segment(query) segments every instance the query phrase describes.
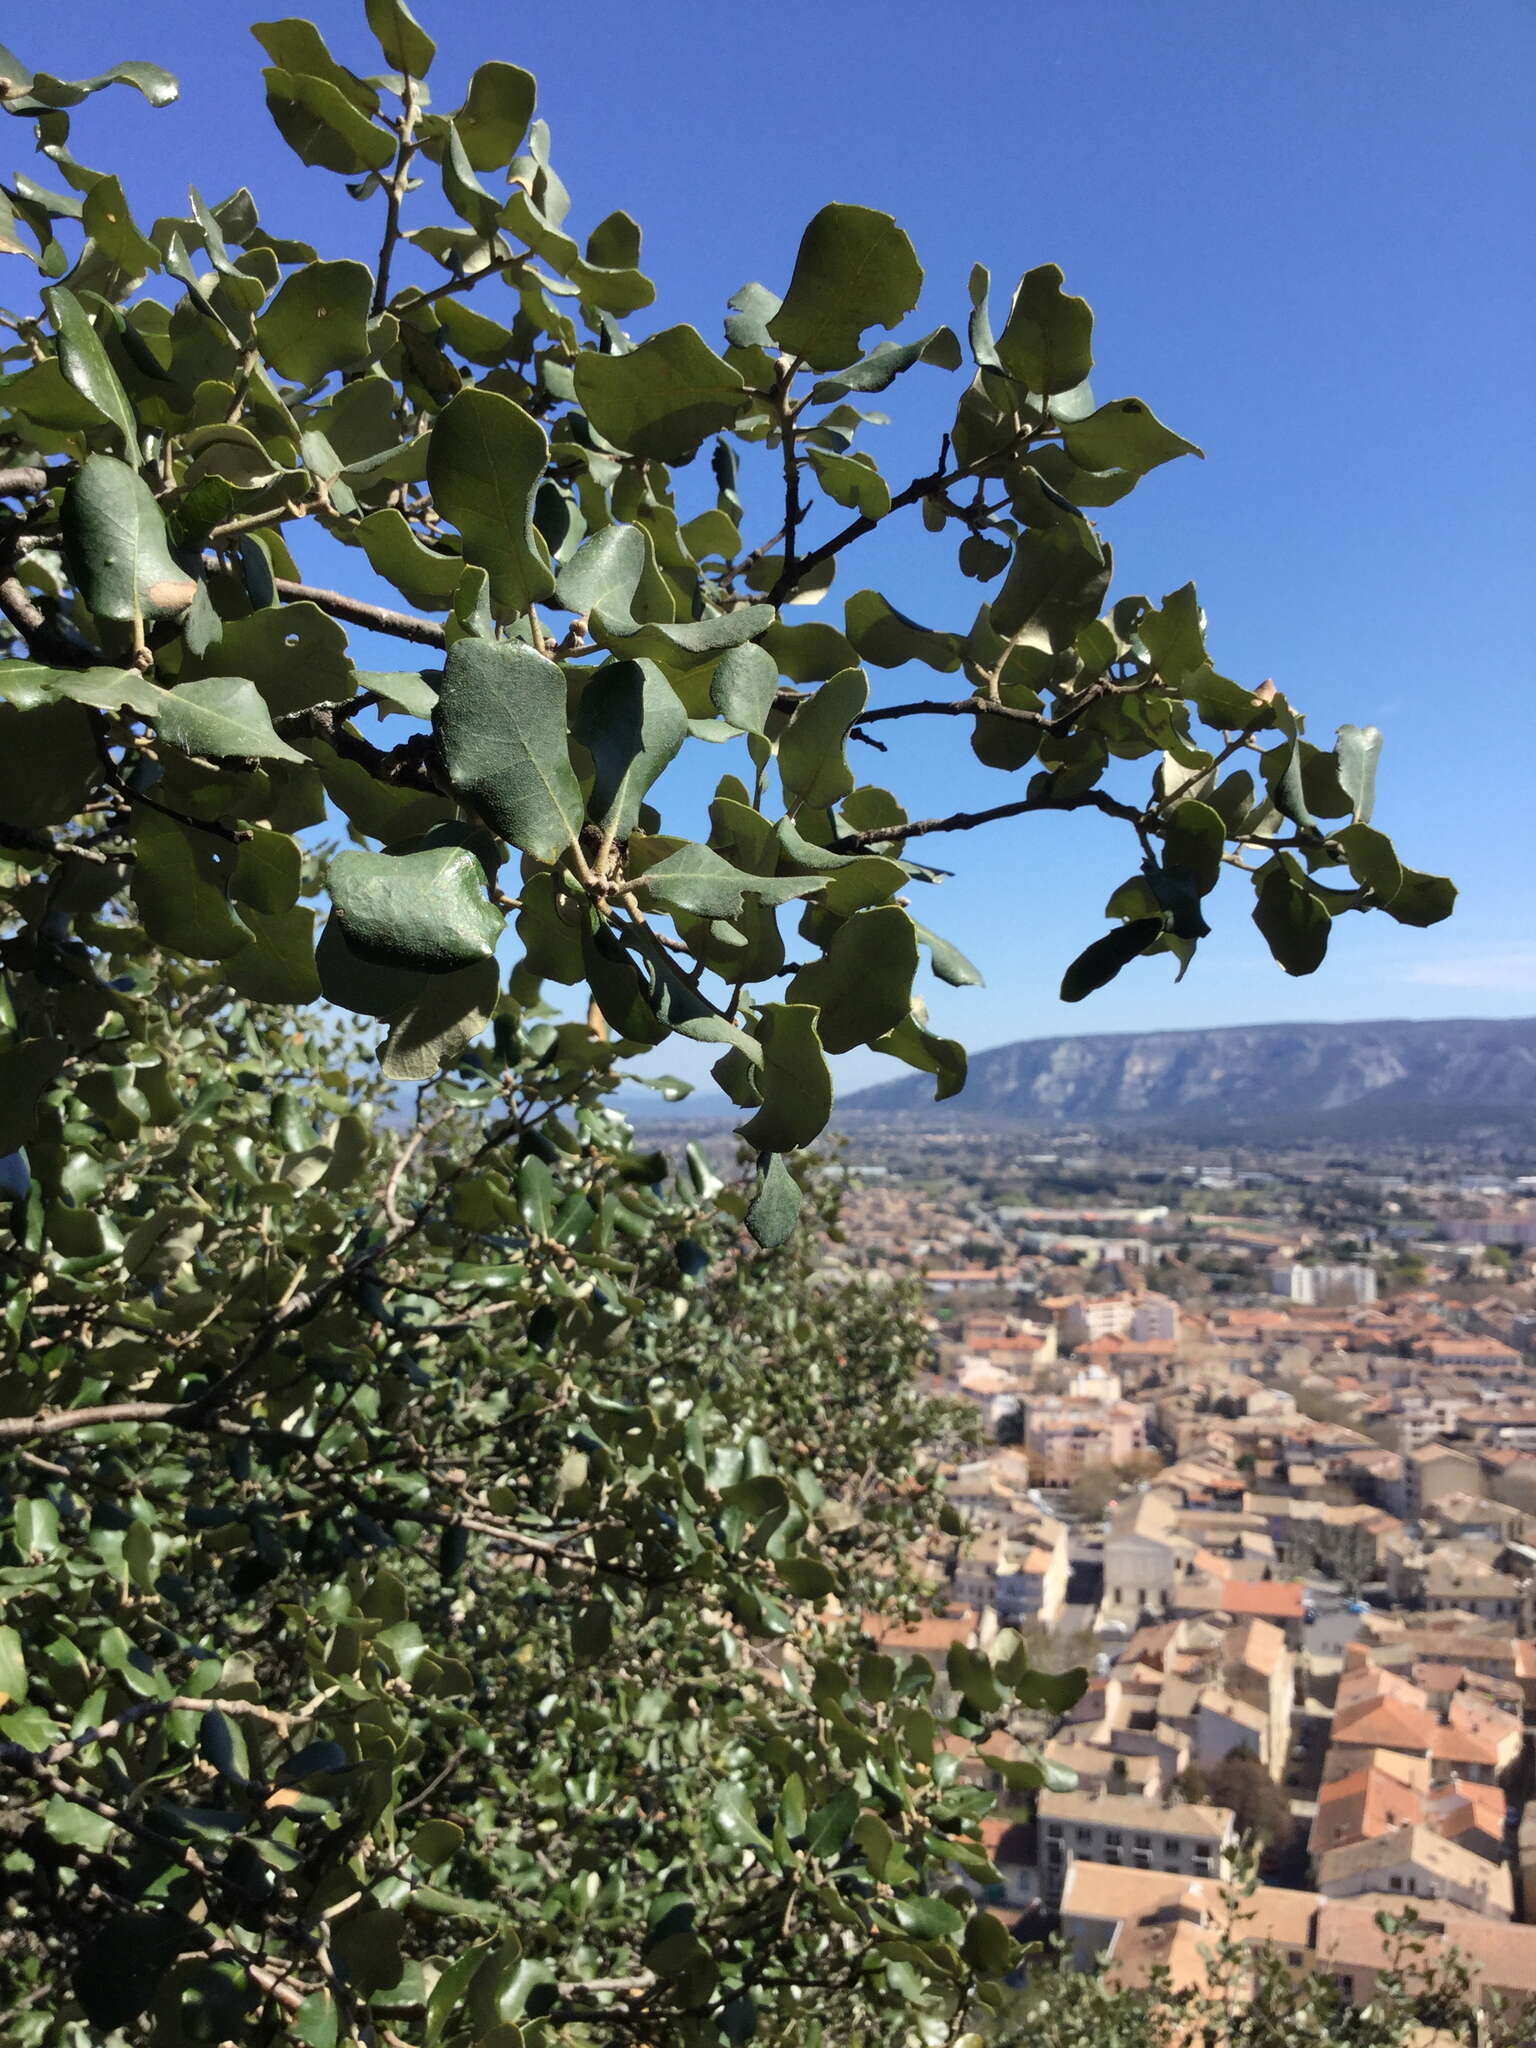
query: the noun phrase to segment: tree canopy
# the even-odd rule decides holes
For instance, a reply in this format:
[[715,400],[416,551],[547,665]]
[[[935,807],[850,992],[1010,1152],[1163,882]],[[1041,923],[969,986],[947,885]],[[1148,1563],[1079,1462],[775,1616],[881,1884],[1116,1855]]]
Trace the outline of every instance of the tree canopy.
[[[964,1757],[1011,1718],[1070,1705],[1082,1676],[1038,1671],[1015,1635],[952,1651],[942,1675],[873,1646],[919,1599],[918,1558],[947,1521],[935,1467],[958,1423],[916,1390],[926,1339],[901,1293],[823,1282],[817,1233],[836,1225],[799,1162],[832,1114],[830,1056],[868,1045],[959,1089],[964,1051],[929,1030],[918,965],[961,987],[978,971],[911,909],[937,875],[915,843],[1035,811],[1093,810],[1129,834],[1131,870],[1061,988],[1075,1002],[1148,954],[1187,964],[1224,868],[1250,872],[1257,924],[1286,972],[1312,972],[1346,910],[1422,926],[1448,914],[1451,884],[1408,868],[1370,822],[1380,734],[1351,726],[1320,747],[1284,694],[1215,673],[1195,592],[1115,597],[1097,514],[1191,447],[1137,398],[1093,398],[1091,314],[1049,264],[1026,273],[994,328],[979,267],[960,324],[908,335],[923,273],[894,220],[839,202],[810,221],[788,280],[742,286],[717,337],[653,321],[636,222],[614,212],[577,240],[528,73],[490,59],[434,110],[432,38],[399,0],[365,0],[374,50],[354,72],[305,20],[258,22],[268,105],[284,143],[359,201],[357,247],[335,255],[266,225],[248,189],[141,225],[121,179],[72,155],[72,111],[117,84],[165,104],[176,83],[148,62],[70,82],[0,51],[0,104],[42,159],[0,189],[0,251],[26,291],[0,313],[0,1256],[4,1262],[0,1541],[0,2014],[20,2048],[239,2040],[489,2048],[608,2042],[956,2042],[1002,2025],[1018,1946],[969,1891],[995,1882]],[[631,1057],[677,1035],[718,1049],[715,1078],[743,1114],[744,1176],[646,1150],[610,1101]],[[938,819],[855,777],[851,750],[893,719],[959,720],[979,767],[1024,793]],[[896,519],[917,518],[978,589],[971,619],[922,626],[872,587],[826,595]],[[898,484],[879,471],[870,398],[931,406],[934,467]],[[720,746],[706,834],[661,808],[670,765]],[[890,702],[868,676],[915,663],[956,694]],[[348,630],[393,636],[402,668],[357,668]],[[363,595],[309,577],[349,548]],[[1005,1767],[1021,1795],[1051,1774],[1025,1755]]]

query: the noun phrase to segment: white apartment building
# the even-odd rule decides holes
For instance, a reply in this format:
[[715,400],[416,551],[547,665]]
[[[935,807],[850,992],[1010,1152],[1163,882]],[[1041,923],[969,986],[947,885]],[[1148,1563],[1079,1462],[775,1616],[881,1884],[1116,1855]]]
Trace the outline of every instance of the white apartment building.
[[1069,1345],[1082,1344],[1104,1336],[1126,1337],[1136,1343],[1177,1343],[1180,1326],[1178,1304],[1163,1295],[1149,1292],[1096,1297],[1074,1297],[1063,1312],[1062,1333]]
[[1360,1262],[1309,1265],[1297,1263],[1278,1264],[1270,1268],[1270,1292],[1300,1305],[1315,1307],[1371,1304],[1377,1300],[1377,1276],[1373,1267]]

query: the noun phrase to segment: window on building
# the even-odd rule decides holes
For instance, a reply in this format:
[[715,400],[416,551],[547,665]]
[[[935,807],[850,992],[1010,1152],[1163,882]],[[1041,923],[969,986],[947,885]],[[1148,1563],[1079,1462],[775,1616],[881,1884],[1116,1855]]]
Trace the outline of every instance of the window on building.
[[1106,1830],[1105,1837],[1106,1844],[1118,1846],[1122,1843],[1121,1830]]
[[1139,1849],[1150,1849],[1151,1845],[1151,1839],[1149,1835],[1143,1834],[1138,1834],[1135,1838],[1135,1846]]
[[1393,1891],[1401,1891],[1403,1887],[1403,1880],[1401,1876],[1394,1874],[1389,1879],[1389,1889]]

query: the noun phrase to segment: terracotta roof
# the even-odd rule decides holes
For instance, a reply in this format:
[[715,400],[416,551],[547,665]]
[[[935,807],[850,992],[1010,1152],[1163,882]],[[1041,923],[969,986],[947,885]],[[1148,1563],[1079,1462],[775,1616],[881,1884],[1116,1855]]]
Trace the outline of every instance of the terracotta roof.
[[1425,1819],[1425,1802],[1419,1793],[1382,1770],[1360,1769],[1320,1787],[1317,1812],[1309,1835],[1308,1851],[1314,1858],[1350,1844],[1370,1840],[1403,1826],[1420,1823]]
[[[1520,1994],[1536,1993],[1536,1927],[1494,1920],[1436,1903],[1430,1916],[1420,1907],[1421,1917],[1439,1934],[1446,1950],[1456,1949],[1469,1965],[1474,1981],[1482,1987]],[[1321,1965],[1377,1969],[1391,1968],[1395,1944],[1375,1922],[1382,1908],[1401,1904],[1397,1897],[1366,1896],[1344,1900],[1322,1900],[1317,1914],[1315,1944]]]
[[1331,1886],[1353,1876],[1385,1870],[1408,1861],[1437,1877],[1481,1890],[1489,1906],[1512,1907],[1512,1885],[1509,1870],[1491,1864],[1420,1824],[1407,1824],[1380,1835],[1327,1851],[1318,1860],[1318,1886],[1326,1894]]
[[1336,1740],[1325,1754],[1323,1788],[1366,1770],[1377,1771],[1427,1795],[1430,1788],[1430,1771],[1427,1756],[1367,1746],[1358,1746]]
[[1345,1741],[1357,1746],[1379,1747],[1403,1750],[1419,1755],[1427,1754],[1436,1735],[1441,1732],[1435,1720],[1426,1710],[1391,1700],[1370,1700],[1355,1708],[1335,1713],[1333,1741]]
[[1248,1582],[1229,1579],[1222,1588],[1218,1605],[1232,1615],[1301,1620],[1303,1613],[1303,1588],[1288,1582]]

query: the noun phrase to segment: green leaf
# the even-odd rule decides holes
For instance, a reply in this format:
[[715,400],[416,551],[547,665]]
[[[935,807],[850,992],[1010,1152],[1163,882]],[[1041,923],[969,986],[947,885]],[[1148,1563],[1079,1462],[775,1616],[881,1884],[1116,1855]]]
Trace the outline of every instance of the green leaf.
[[492,61],[479,65],[470,78],[465,100],[452,119],[469,162],[476,171],[499,169],[509,164],[523,139],[536,107],[537,86],[532,74],[507,62]]
[[1456,886],[1447,878],[1417,871],[1404,867],[1399,890],[1385,907],[1387,914],[1399,923],[1422,928],[1432,926],[1450,916],[1458,894]]
[[871,326],[893,327],[916,306],[924,277],[910,242],[891,216],[855,205],[831,204],[819,211],[804,231],[785,300],[766,326],[781,349],[818,371],[842,370],[858,357],[864,332]]
[[1031,392],[1045,396],[1073,389],[1087,378],[1093,366],[1092,343],[1093,316],[1086,302],[1062,292],[1063,274],[1056,265],[1044,265],[1028,271],[1017,289],[1005,328],[996,343],[996,355],[1004,371]]
[[324,1000],[356,1014],[385,1019],[396,1017],[421,1000],[428,977],[419,969],[391,966],[369,958],[350,945],[339,917],[331,917],[323,929],[315,951],[315,968]]
[[735,1847],[747,1847],[765,1854],[769,1853],[769,1843],[757,1824],[751,1799],[743,1785],[737,1781],[727,1779],[718,1784],[711,1801],[711,1813],[717,1831],[723,1840]]
[[732,424],[746,403],[746,387],[740,374],[712,351],[691,325],[667,328],[624,355],[606,355],[584,349],[577,358],[574,372],[576,397],[594,429],[612,446],[665,462],[689,461],[704,440]]
[[311,263],[289,275],[256,325],[257,341],[266,358],[279,374],[308,389],[328,375],[366,361],[371,353],[367,326],[374,279],[365,265],[352,259]]
[[639,868],[637,878],[643,881],[645,897],[671,910],[716,919],[732,919],[740,913],[745,896],[775,905],[817,893],[824,885],[815,877],[768,877],[737,868],[708,845],[688,841],[653,863]]
[[919,941],[929,949],[932,970],[939,979],[954,987],[985,986],[984,977],[971,961],[952,944],[933,933],[913,919],[913,928]]
[[402,0],[366,0],[366,18],[384,54],[387,63],[394,69],[417,79],[425,78],[436,53],[436,44],[421,27]]
[[[82,1942],[69,1985],[93,2028],[112,2033],[129,2026],[150,2007],[166,1971],[191,1930],[178,1913],[139,1911],[115,1914],[95,1923]],[[93,1814],[81,1816],[97,1832],[104,1825]],[[79,1844],[93,1849],[102,1845],[98,1839]],[[55,1839],[70,1840],[50,1826]]]
[[332,84],[352,106],[370,117],[380,109],[380,96],[376,87],[336,61],[315,24],[304,18],[288,17],[273,21],[260,21],[251,25],[251,32],[273,64],[289,72],[321,78]]
[[1,53],[12,89],[6,100],[6,111],[12,114],[37,114],[75,106],[89,96],[116,82],[130,85],[140,92],[152,106],[161,107],[177,99],[179,88],[174,76],[157,65],[139,61],[122,63],[89,79],[69,82],[42,74],[31,74],[7,53]]
[[433,724],[442,761],[455,791],[503,838],[535,858],[552,861],[578,841],[585,815],[580,788],[567,751],[567,703],[565,677],[555,664],[522,644],[463,639],[448,650]]
[[237,848],[232,893],[241,904],[272,915],[290,909],[297,902],[302,876],[302,856],[297,842],[287,835],[256,827],[249,838]]
[[249,945],[224,960],[224,976],[236,992],[260,1003],[291,1005],[317,1001],[322,992],[315,961],[314,911],[298,905],[272,914],[243,906],[239,916],[253,934]]
[[959,341],[951,329],[942,326],[919,341],[903,344],[888,340],[877,344],[867,357],[833,377],[817,383],[809,396],[812,404],[834,403],[849,395],[873,393],[886,389],[897,376],[920,361],[951,371],[961,368],[962,356]]
[[276,734],[268,708],[252,680],[229,676],[197,679],[165,693],[159,713],[159,737],[186,753],[212,759],[267,759],[303,763],[306,758]]
[[273,718],[282,718],[317,705],[343,705],[362,687],[349,659],[345,629],[308,601],[271,606],[223,623],[221,635],[201,660],[182,664],[184,680],[201,679],[209,666],[253,681]]
[[894,1917],[904,1932],[922,1940],[949,1940],[959,1933],[965,1922],[965,1917],[957,1907],[936,1896],[919,1894],[895,1900],[892,1907]]
[[1072,520],[1050,530],[1028,529],[1019,536],[1005,583],[990,607],[990,625],[1003,639],[1016,638],[1029,626],[1037,629],[1030,645],[1047,648],[1067,646],[1081,627],[1095,619],[1109,582],[1109,562],[1102,545],[1086,521]]
[[84,198],[81,222],[86,233],[101,251],[130,279],[162,268],[160,252],[152,242],[140,232],[135,224],[121,184],[115,176],[104,175],[98,178]]
[[1144,953],[1163,928],[1162,917],[1143,917],[1130,920],[1093,942],[1068,966],[1061,985],[1060,1000],[1076,1003],[1111,981],[1129,961]]
[[418,994],[390,1016],[390,1031],[380,1055],[381,1071],[388,1080],[428,1081],[452,1061],[490,1025],[501,983],[495,958],[486,958],[449,973],[433,973],[421,984]]
[[120,434],[123,454],[131,458],[136,452],[137,423],[131,403],[86,312],[72,292],[60,284],[43,293],[58,334],[58,362],[65,378]]
[[148,937],[193,959],[222,961],[251,944],[252,934],[228,902],[235,871],[235,848],[212,834],[191,828],[146,807],[134,808],[134,863],[131,876],[131,897]]
[[347,939],[358,952],[389,965],[440,973],[490,958],[503,928],[503,916],[486,897],[485,872],[478,855],[467,846],[446,844],[408,852],[345,850],[333,858],[327,875],[330,894]]
[[802,1191],[781,1154],[770,1152],[759,1156],[757,1186],[744,1218],[747,1231],[762,1248],[771,1249],[784,1244],[794,1232],[802,1207]]
[[916,930],[902,908],[890,904],[852,916],[835,931],[823,956],[793,976],[786,991],[787,1003],[813,1005],[819,1009],[818,1030],[823,1050],[836,1055],[875,1041],[909,1017],[912,985],[918,962]]
[[592,758],[595,776],[588,806],[590,816],[607,838],[628,838],[635,825],[643,798],[688,737],[688,718],[676,693],[658,668],[649,661],[619,661],[604,663],[585,684],[574,723],[575,736]]
[[939,1102],[952,1098],[963,1090],[967,1074],[967,1055],[964,1047],[959,1041],[942,1038],[926,1029],[914,1016],[908,1018],[874,1043],[874,1050],[902,1060],[905,1064],[935,1077],[934,1101]]
[[1268,869],[1259,885],[1253,918],[1276,960],[1290,976],[1312,974],[1321,964],[1327,949],[1332,920],[1324,903],[1308,886],[1289,856],[1283,856]]
[[832,1112],[832,1083],[817,1029],[817,1012],[808,1006],[773,1003],[765,1005],[757,1022],[756,1035],[764,1058],[757,1080],[762,1106],[738,1134],[759,1152],[791,1152],[809,1144],[820,1134]]
[[868,700],[868,683],[861,669],[851,668],[832,677],[798,708],[781,736],[778,758],[786,805],[789,809],[829,807],[852,791],[855,781],[846,763],[847,735]]
[[1354,878],[1363,886],[1370,888],[1383,904],[1390,904],[1402,888],[1404,872],[1391,841],[1387,836],[1360,821],[1334,834],[1335,841],[1342,850]]
[[290,2032],[307,2048],[337,2048],[339,2037],[339,2019],[333,1995],[328,1989],[322,1988],[308,1994],[295,2012],[289,2024]]
[[925,628],[895,609],[879,592],[864,589],[848,599],[845,608],[845,633],[861,658],[881,668],[895,668],[916,660],[944,674],[960,668],[962,644],[958,635]]
[[1124,471],[1139,476],[1183,454],[1202,456],[1204,452],[1163,425],[1140,398],[1128,398],[1110,402],[1082,420],[1064,428],[1064,441],[1069,457],[1086,469],[1094,471]]
[[1337,730],[1336,751],[1338,779],[1350,801],[1356,824],[1367,827],[1374,808],[1377,766],[1384,738],[1378,728],[1346,725]]
[[0,818],[11,824],[36,828],[64,822],[78,812],[90,798],[102,775],[101,763],[90,718],[83,708],[68,701],[41,702],[26,710],[0,704]]
[[881,519],[890,511],[891,499],[889,488],[870,456],[859,454],[841,455],[813,447],[809,452],[810,463],[824,491],[835,502],[873,520]]
[[779,674],[774,661],[759,644],[746,644],[726,651],[711,673],[710,700],[719,715],[739,730],[763,735],[779,686]]
[[1164,836],[1167,863],[1188,875],[1202,895],[1213,888],[1219,878],[1226,838],[1226,827],[1219,813],[1205,803],[1188,799],[1174,806],[1168,815]]
[[150,490],[137,471],[112,456],[91,455],[65,489],[61,519],[66,557],[88,608],[98,621],[129,626],[180,616],[192,602],[196,586],[169,553],[162,514]]
[[381,126],[377,126],[328,78],[270,67],[263,73],[268,108],[282,137],[305,164],[354,178],[367,171],[382,171],[393,161],[396,139]]
[[443,553],[424,545],[398,509],[390,506],[371,512],[351,531],[354,538],[360,543],[372,568],[394,586],[410,605],[421,609],[443,611],[449,609],[465,564],[461,555]]
[[548,550],[532,524],[534,500],[549,453],[543,429],[509,397],[479,388],[460,391],[438,416],[429,441],[427,475],[438,511],[459,530],[466,559],[488,570],[492,599],[499,615],[509,617],[525,612],[531,603],[550,597],[555,586]]
[[0,1626],[0,1705],[9,1705],[24,1702],[28,1691],[27,1669],[20,1634],[11,1626]]

